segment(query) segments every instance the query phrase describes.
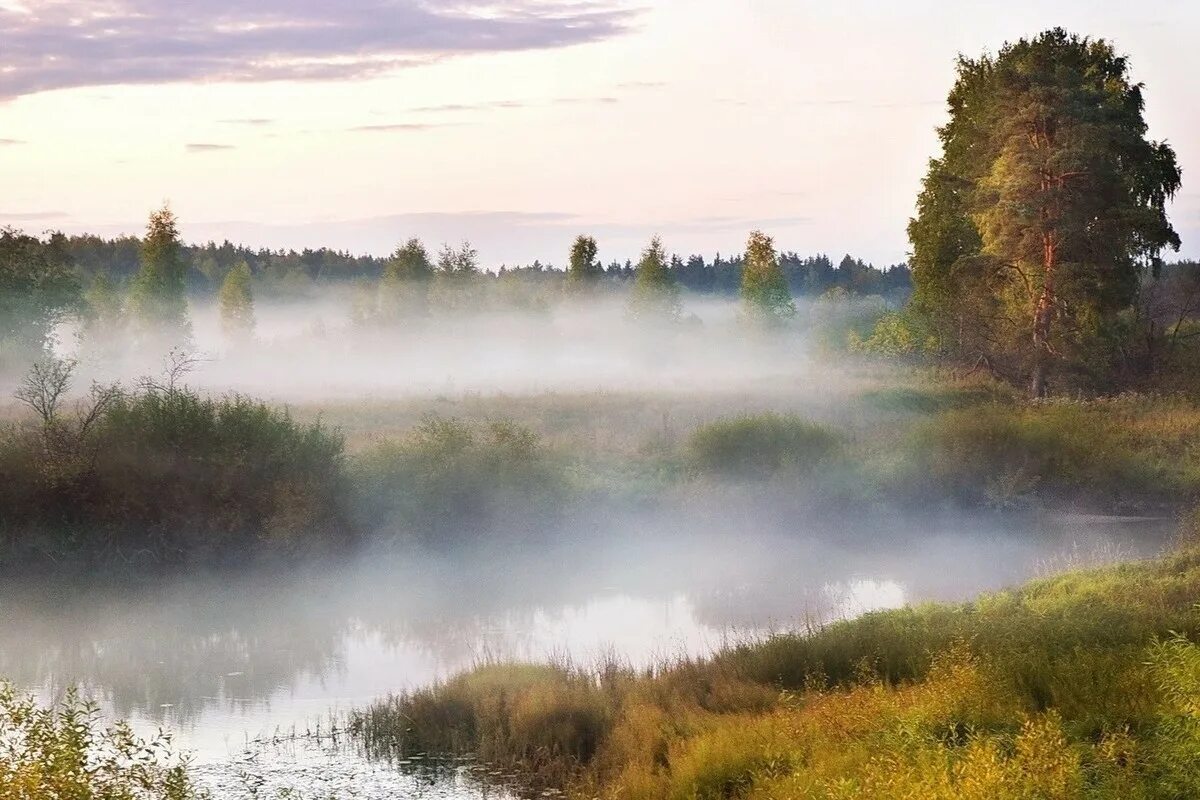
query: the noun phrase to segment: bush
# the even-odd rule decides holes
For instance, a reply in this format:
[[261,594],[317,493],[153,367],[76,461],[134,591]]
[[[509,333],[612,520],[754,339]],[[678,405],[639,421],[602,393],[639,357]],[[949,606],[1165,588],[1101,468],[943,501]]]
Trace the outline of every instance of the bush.
[[99,390],[72,414],[60,402],[42,409],[41,426],[10,428],[0,440],[0,530],[7,560],[150,565],[167,565],[242,558],[261,553],[295,555],[344,541],[351,534],[345,522],[346,487],[341,437],[317,424],[301,425],[284,412],[240,396],[208,398],[171,382],[166,387],[146,382],[138,391]]
[[1200,491],[1200,461],[1193,443],[1200,439],[1200,412],[1189,404],[1150,398],[1124,397],[1086,402],[1058,402],[1027,405],[987,405],[945,412],[919,428],[912,442],[909,477],[929,496],[944,496],[947,491],[961,503],[999,507],[1048,503],[1078,503],[1105,510],[1128,511],[1193,502]]
[[701,426],[692,433],[687,444],[689,462],[697,470],[703,473],[746,478],[765,478],[781,471],[803,473],[809,471],[836,452],[839,443],[836,435],[825,428],[795,416],[766,413],[724,419]]
[[7,800],[34,800],[38,798],[66,798],[116,800],[191,800],[202,797],[187,777],[186,762],[174,753],[166,735],[146,742],[136,737],[124,722],[102,729],[96,705],[80,700],[73,689],[57,707],[40,708],[31,697],[20,695],[10,684],[0,683],[0,798]]
[[358,458],[354,468],[363,524],[390,526],[407,535],[441,546],[468,541],[484,531],[528,532],[544,526],[555,519],[568,489],[560,473],[536,434],[522,426],[503,421],[474,424],[455,419],[428,418],[401,441],[380,444]]

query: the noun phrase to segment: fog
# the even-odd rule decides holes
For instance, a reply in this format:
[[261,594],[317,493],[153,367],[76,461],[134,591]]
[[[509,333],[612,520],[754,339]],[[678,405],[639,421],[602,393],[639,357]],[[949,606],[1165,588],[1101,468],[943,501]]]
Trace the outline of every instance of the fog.
[[[624,296],[600,294],[585,300],[544,302],[539,298],[518,309],[495,302],[427,315],[392,324],[361,318],[362,295],[342,288],[318,299],[266,300],[255,304],[256,332],[252,341],[232,341],[223,334],[216,303],[196,300],[191,306],[192,350],[199,361],[188,382],[211,391],[235,391],[288,402],[449,394],[520,394],[590,392],[750,392],[808,385],[814,391],[827,391],[840,376],[828,364],[814,367],[811,353],[825,330],[842,328],[857,317],[870,316],[882,301],[801,302],[795,324],[769,334],[748,332],[739,319],[739,306],[734,300],[686,296],[683,317],[678,323],[645,323],[629,318]],[[169,346],[150,341],[134,347],[124,340],[81,347],[74,327],[64,327],[58,334],[59,354],[77,357],[90,379],[129,381],[160,369]]]
[[[818,502],[793,478],[752,482],[713,477],[666,482],[651,474],[672,462],[695,425],[758,409],[794,412],[835,427],[848,442],[861,445],[910,418],[862,400],[896,376],[827,347],[881,310],[881,301],[804,302],[795,321],[779,331],[749,329],[734,301],[687,297],[679,323],[632,321],[618,296],[431,315],[387,326],[355,309],[360,299],[348,291],[316,300],[259,301],[253,341],[229,341],[213,304],[192,304],[194,366],[183,379],[198,391],[256,396],[343,429],[351,456],[404,434],[428,414],[515,421],[536,431],[588,484],[607,484],[570,499],[531,537],[521,507],[485,518],[472,537],[443,549],[400,536],[381,518],[355,552],[293,567],[185,575],[137,583],[11,583],[0,598],[0,673],[49,698],[78,683],[113,717],[128,717],[141,732],[165,725],[196,755],[203,779],[229,796],[249,795],[245,781],[278,789],[312,790],[312,764],[370,798],[412,792],[411,775],[388,774],[337,747],[281,754],[270,742],[337,721],[339,714],[397,691],[425,685],[487,659],[566,660],[586,665],[610,656],[639,668],[783,631],[809,631],[830,621],[924,600],[959,600],[1065,567],[1153,555],[1165,545],[1169,521],[1096,519],[1066,515],[973,513],[893,507],[886,502]],[[81,360],[77,391],[92,380],[134,382],[162,368],[165,347],[81,344],[64,328],[58,349]],[[454,779],[435,788],[446,797],[476,797],[480,789]]]

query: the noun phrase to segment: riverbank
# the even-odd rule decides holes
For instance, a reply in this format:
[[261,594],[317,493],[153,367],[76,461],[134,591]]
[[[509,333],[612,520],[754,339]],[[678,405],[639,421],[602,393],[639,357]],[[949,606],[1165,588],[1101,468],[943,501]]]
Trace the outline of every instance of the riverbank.
[[616,660],[596,666],[489,663],[438,685],[376,703],[355,716],[354,730],[365,747],[380,757],[430,751],[468,752],[522,774],[525,788],[556,789],[578,797],[646,798],[1051,797],[1182,797],[1200,792],[1200,769],[1191,755],[1200,744],[1200,647],[1192,643],[1200,629],[1200,557],[1193,520],[1179,549],[1156,560],[1067,573],[959,604],[931,604],[869,614],[803,635],[781,636],[728,650],[710,659],[680,659],[649,670],[631,671]]

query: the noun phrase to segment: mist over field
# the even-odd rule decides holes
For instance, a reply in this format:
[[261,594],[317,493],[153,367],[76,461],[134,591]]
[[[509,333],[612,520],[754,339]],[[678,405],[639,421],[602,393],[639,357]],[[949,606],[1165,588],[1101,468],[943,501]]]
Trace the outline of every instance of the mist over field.
[[1200,280],[1195,192],[1195,10],[1155,0],[1128,8],[1080,1],[934,4],[578,0],[367,0],[345,3],[0,0],[0,800],[347,800],[1176,800],[1200,796]]
[[[190,308],[195,362],[188,382],[214,392],[234,391],[290,403],[369,397],[414,397],[430,395],[620,392],[722,393],[812,389],[813,396],[836,389],[844,372],[834,360],[813,363],[822,346],[858,317],[869,320],[885,303],[879,298],[801,302],[795,326],[774,335],[760,335],[740,324],[741,307],[736,300],[698,296],[685,298],[685,321],[669,325],[631,320],[623,297],[609,296],[533,310],[515,308],[452,312],[387,326],[354,321],[353,296],[257,303],[254,342],[231,342],[222,332],[217,303],[198,301]],[[130,381],[162,370],[168,352],[150,347],[136,354],[116,346],[103,358],[80,353],[73,330],[66,326],[59,332],[59,353],[81,358],[81,374],[93,379]]]

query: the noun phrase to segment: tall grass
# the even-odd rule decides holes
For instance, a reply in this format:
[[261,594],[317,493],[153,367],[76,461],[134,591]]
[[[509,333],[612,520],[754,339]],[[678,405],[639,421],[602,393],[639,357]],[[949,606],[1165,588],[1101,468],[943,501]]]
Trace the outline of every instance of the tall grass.
[[1200,648],[1194,643],[1200,630],[1200,552],[1191,545],[1159,560],[1070,573],[956,605],[929,605],[866,615],[801,636],[780,636],[727,650],[708,660],[676,662],[642,673],[609,665],[595,672],[560,666],[487,665],[437,687],[382,702],[358,716],[356,733],[375,746],[475,752],[485,759],[524,769],[532,784],[556,786],[580,797],[644,798],[1059,797],[1188,797],[1200,794]]

